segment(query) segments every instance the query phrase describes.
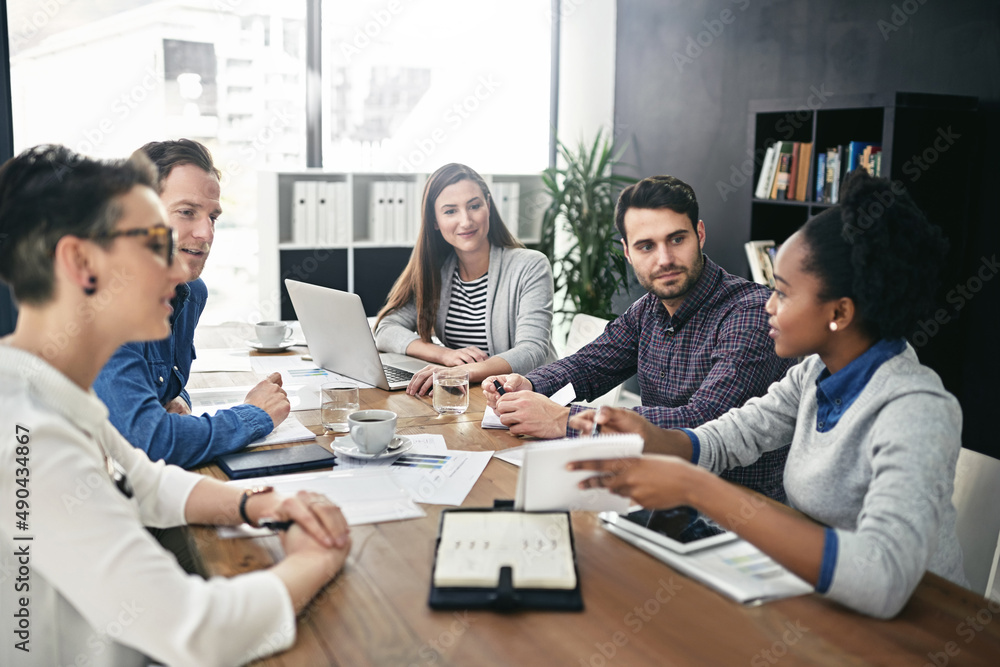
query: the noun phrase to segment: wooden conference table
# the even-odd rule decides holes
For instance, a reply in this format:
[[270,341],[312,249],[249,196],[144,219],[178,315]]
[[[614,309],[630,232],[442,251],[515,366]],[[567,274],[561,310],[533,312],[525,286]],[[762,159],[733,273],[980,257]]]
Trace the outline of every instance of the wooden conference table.
[[[427,604],[434,545],[441,506],[425,505],[426,518],[352,527],[353,548],[343,571],[299,617],[295,646],[257,664],[298,666],[561,665],[600,667],[604,665],[878,665],[1000,665],[1000,603],[989,601],[928,573],[901,614],[889,622],[863,617],[815,594],[751,607],[736,604],[604,531],[595,515],[575,512],[572,520],[585,607],[584,612],[540,612],[432,611]],[[372,389],[361,391],[362,408],[384,408],[398,412],[400,433],[442,433],[450,449],[499,450],[523,443],[507,432],[483,430],[479,426],[485,404],[480,392],[473,391],[469,411],[461,416],[438,417],[428,400]],[[202,574],[229,576],[270,566],[282,554],[278,537],[220,540],[212,528],[190,527],[189,538]],[[469,507],[491,507],[495,498],[513,498],[518,469],[493,458],[463,505]],[[190,387],[250,385],[256,380],[251,373],[194,374]],[[311,431],[322,433],[318,411],[294,413]],[[210,465],[199,472],[226,480],[219,469]],[[199,344],[213,339],[199,329]],[[319,436],[319,443],[329,443],[330,436]]]

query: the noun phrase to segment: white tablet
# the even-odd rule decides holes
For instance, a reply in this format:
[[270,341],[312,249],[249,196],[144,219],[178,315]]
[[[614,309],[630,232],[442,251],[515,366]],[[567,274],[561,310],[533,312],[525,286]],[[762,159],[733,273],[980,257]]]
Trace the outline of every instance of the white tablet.
[[640,509],[624,514],[613,512],[602,512],[598,515],[605,522],[654,543],[679,553],[689,553],[731,541],[739,537],[734,533],[726,530],[693,508],[684,506],[665,510],[652,510]]

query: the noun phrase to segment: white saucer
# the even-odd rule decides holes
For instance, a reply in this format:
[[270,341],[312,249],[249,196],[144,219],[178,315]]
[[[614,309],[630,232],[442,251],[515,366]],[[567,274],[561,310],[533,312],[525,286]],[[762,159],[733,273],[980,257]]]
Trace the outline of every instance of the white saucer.
[[369,460],[376,460],[393,458],[411,449],[412,445],[412,441],[405,436],[400,435],[396,435],[390,444],[401,443],[396,449],[390,450],[386,450],[378,454],[368,454],[360,451],[357,445],[351,439],[349,434],[334,441],[330,448],[336,453],[353,458]]
[[260,352],[267,353],[275,353],[284,352],[296,344],[293,340],[288,340],[284,341],[277,346],[266,346],[259,341],[247,340],[244,342],[250,347]]

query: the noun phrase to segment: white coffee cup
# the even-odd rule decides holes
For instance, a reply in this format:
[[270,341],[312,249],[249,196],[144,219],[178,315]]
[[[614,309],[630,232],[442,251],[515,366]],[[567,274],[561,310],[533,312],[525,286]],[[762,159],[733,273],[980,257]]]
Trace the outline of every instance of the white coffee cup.
[[291,336],[291,327],[279,321],[263,321],[256,323],[255,328],[256,334],[258,339],[263,346],[270,347],[279,347],[285,340]]
[[391,443],[395,435],[397,419],[397,414],[387,410],[363,410],[352,413],[348,418],[351,439],[358,448],[360,452],[371,455],[377,454],[385,450]]

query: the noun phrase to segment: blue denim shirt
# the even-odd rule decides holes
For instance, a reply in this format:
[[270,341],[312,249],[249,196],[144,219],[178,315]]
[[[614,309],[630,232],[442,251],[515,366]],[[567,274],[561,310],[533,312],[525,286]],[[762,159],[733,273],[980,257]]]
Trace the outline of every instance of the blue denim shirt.
[[901,338],[896,339],[882,339],[835,374],[826,369],[821,372],[816,381],[817,390],[817,432],[827,432],[834,428],[840,418],[853,403],[867,385],[870,379],[884,362],[899,354],[905,349],[906,341]]
[[200,278],[179,286],[173,303],[172,334],[165,340],[127,344],[119,348],[102,370],[94,384],[95,392],[108,407],[110,421],[129,442],[146,452],[151,459],[190,468],[208,463],[219,455],[239,450],[273,430],[271,417],[261,408],[245,404],[217,412],[214,416],[179,415],[166,412],[164,406],[179,395],[190,406],[190,397],[184,389],[195,354],[193,342],[194,332],[207,300],[207,287]]

